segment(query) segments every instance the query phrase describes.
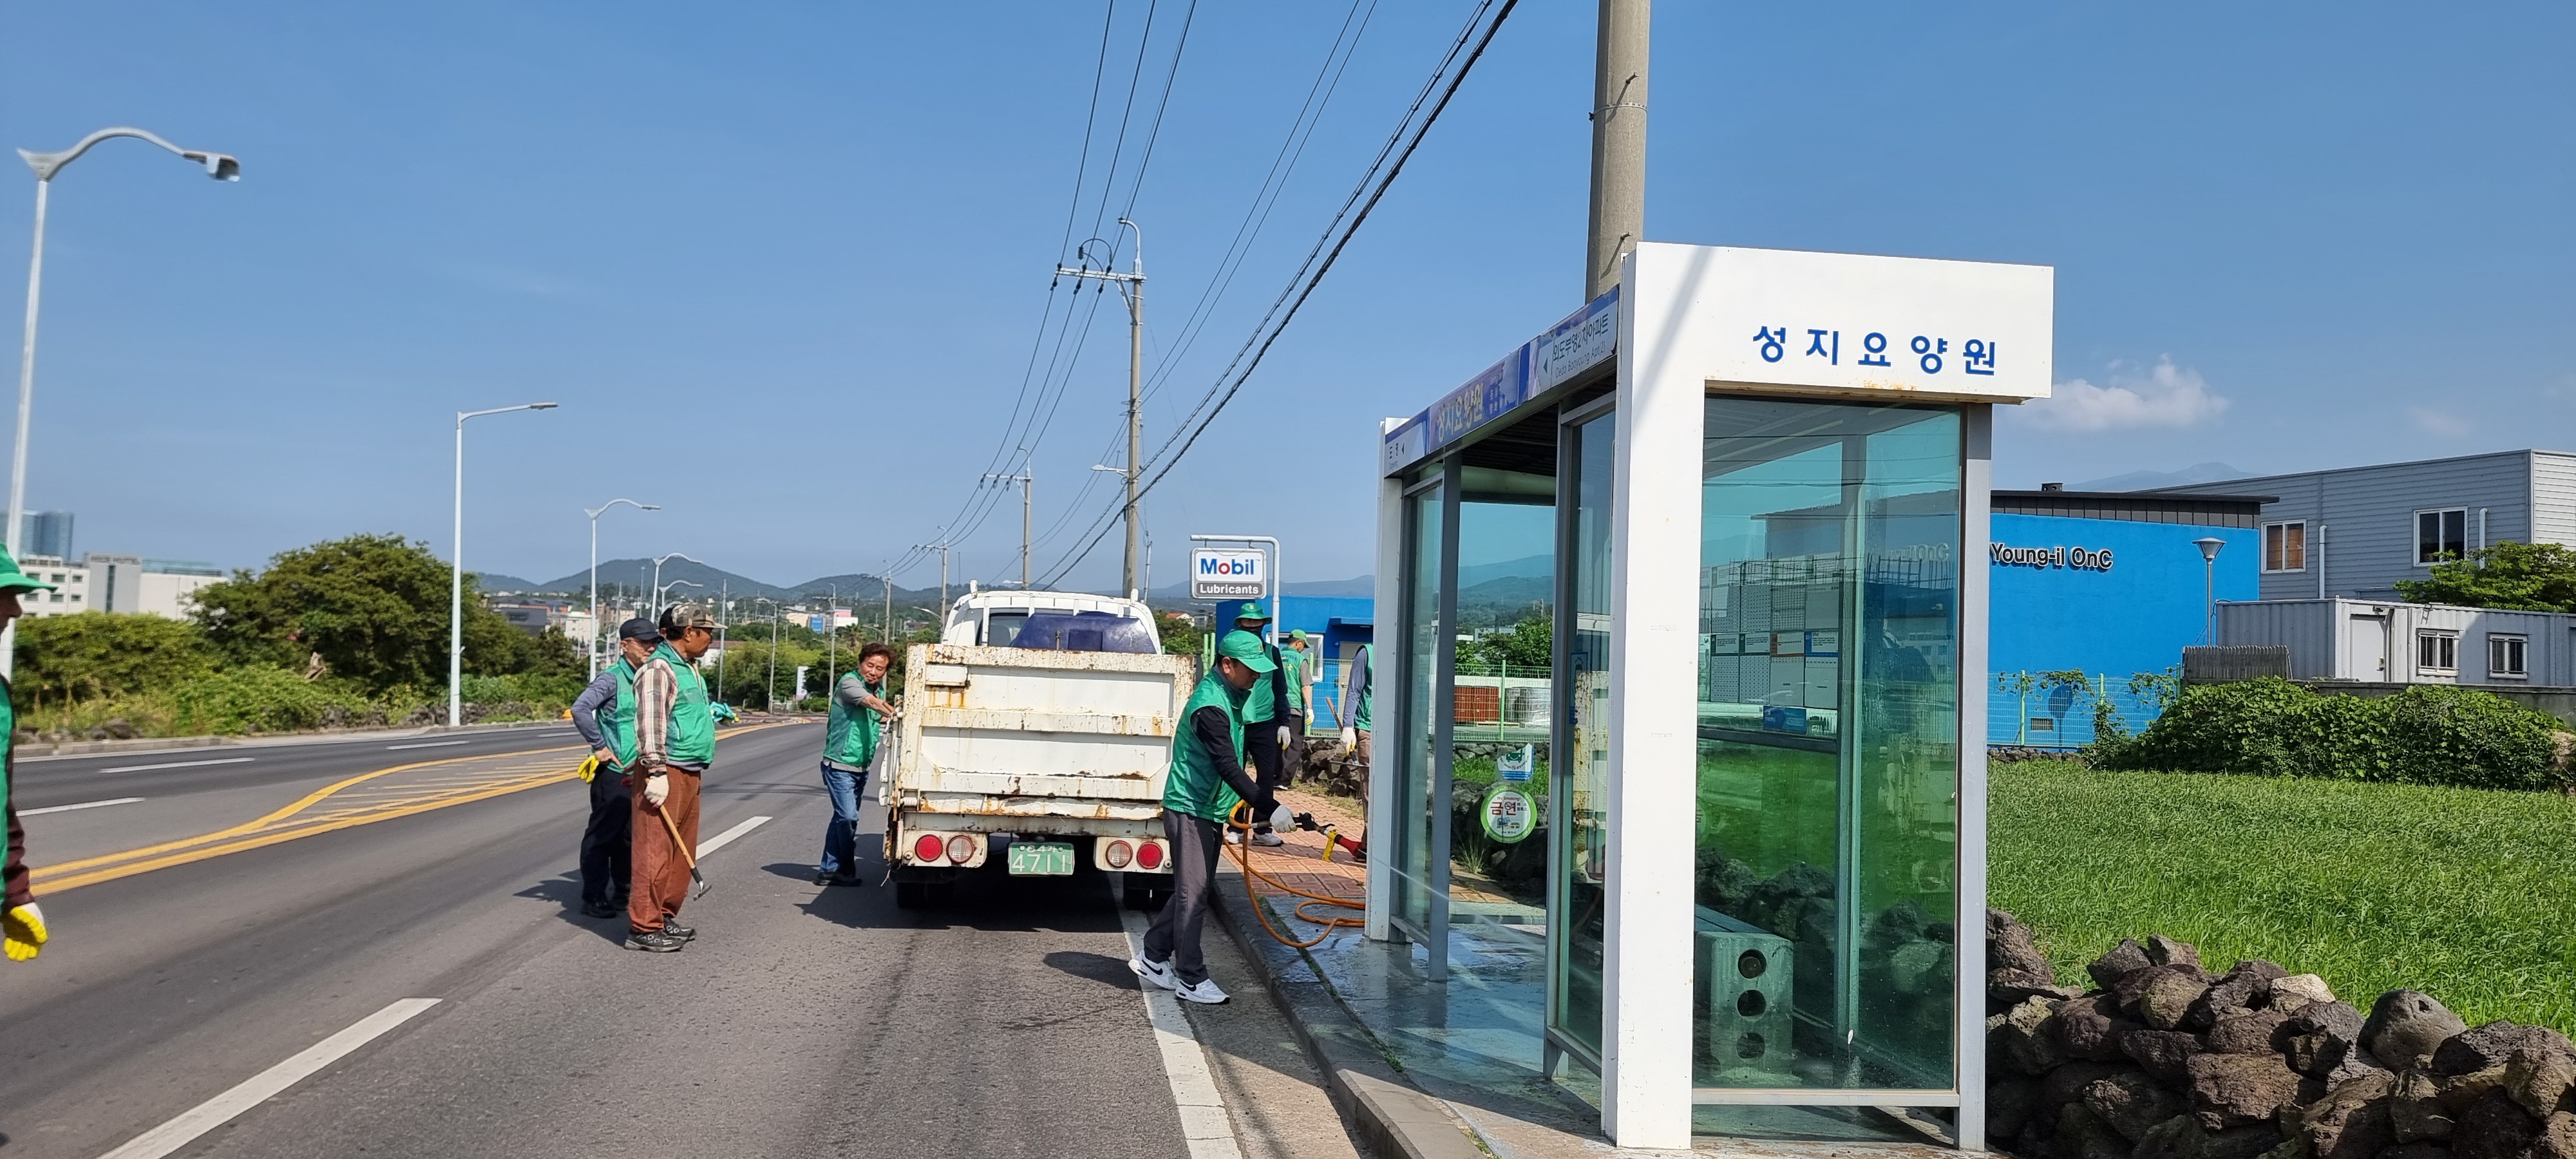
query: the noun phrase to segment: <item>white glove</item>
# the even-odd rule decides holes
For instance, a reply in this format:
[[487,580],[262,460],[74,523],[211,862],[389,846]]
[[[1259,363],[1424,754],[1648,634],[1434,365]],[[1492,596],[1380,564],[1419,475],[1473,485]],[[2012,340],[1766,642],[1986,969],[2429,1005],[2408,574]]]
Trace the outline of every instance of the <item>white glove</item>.
[[1357,745],[1357,731],[1355,727],[1344,727],[1340,732],[1340,741],[1346,751],[1356,750]]
[[32,901],[24,905],[10,908],[0,916],[0,943],[5,943],[5,957],[11,961],[26,961],[36,957],[50,937],[39,906]]
[[1292,732],[1288,726],[1282,725],[1277,728],[1277,746],[1284,750],[1292,743]]
[[1294,816],[1287,806],[1280,805],[1275,808],[1268,821],[1269,827],[1276,833],[1294,832],[1297,828],[1297,824]]
[[647,805],[657,809],[667,800],[669,793],[668,775],[661,773],[655,773],[647,776],[644,783],[643,797]]

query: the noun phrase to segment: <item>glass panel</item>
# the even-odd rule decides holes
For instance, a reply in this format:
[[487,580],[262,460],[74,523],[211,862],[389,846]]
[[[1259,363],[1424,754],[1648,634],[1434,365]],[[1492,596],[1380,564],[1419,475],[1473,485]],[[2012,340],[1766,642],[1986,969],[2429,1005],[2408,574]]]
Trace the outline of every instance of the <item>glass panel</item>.
[[1957,704],[1957,571],[1960,555],[1961,422],[1955,410],[1713,397],[1706,403],[1700,633],[1695,1086],[1718,1088],[1948,1089],[1953,1086]]
[[1547,843],[1540,820],[1549,787],[1555,585],[1555,480],[1553,475],[1470,467],[1462,475],[1454,607],[1458,626],[1452,675],[1450,921],[1496,927],[1479,931],[1489,951],[1516,944],[1527,952],[1531,983],[1539,981],[1538,958],[1546,929]]
[[1581,425],[1574,436],[1575,459],[1563,474],[1571,500],[1571,609],[1559,622],[1569,634],[1567,679],[1560,709],[1569,751],[1564,778],[1551,782],[1558,898],[1552,945],[1553,1030],[1599,1057],[1602,1053],[1607,783],[1607,739],[1611,589],[1611,515],[1615,414],[1604,414]]
[[1394,862],[1393,913],[1430,934],[1430,813],[1433,803],[1434,683],[1440,624],[1438,583],[1441,567],[1443,507],[1442,488],[1435,485],[1407,499],[1405,557],[1406,687],[1401,711],[1397,763],[1398,828]]

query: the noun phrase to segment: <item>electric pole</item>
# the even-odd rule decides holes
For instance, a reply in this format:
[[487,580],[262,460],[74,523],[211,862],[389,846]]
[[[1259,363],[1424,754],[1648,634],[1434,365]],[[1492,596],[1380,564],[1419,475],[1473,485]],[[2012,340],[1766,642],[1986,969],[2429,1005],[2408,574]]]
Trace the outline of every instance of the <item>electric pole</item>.
[[935,544],[921,544],[913,545],[914,550],[935,550],[940,554],[941,568],[939,613],[944,628],[944,619],[948,612],[949,556],[950,544],[943,542]]
[[1124,509],[1125,539],[1122,587],[1134,596],[1141,596],[1140,579],[1141,541],[1138,493],[1141,464],[1141,358],[1143,295],[1145,280],[1141,258],[1141,228],[1133,221],[1122,217],[1118,222],[1136,232],[1136,246],[1132,256],[1132,273],[1122,274],[1106,269],[1056,267],[1058,276],[1098,280],[1116,285],[1127,303],[1131,317],[1131,344],[1128,395],[1128,451],[1126,460]]
[[1592,113],[1592,176],[1585,298],[1589,302],[1619,284],[1619,260],[1641,240],[1643,223],[1648,70],[1651,0],[1599,0],[1595,107]]
[[1021,584],[1022,590],[1029,590],[1031,586],[1030,570],[1033,493],[1033,475],[1029,467],[1024,466],[1023,473],[1016,475],[985,474],[985,482],[1017,485],[1022,490],[1024,502]]

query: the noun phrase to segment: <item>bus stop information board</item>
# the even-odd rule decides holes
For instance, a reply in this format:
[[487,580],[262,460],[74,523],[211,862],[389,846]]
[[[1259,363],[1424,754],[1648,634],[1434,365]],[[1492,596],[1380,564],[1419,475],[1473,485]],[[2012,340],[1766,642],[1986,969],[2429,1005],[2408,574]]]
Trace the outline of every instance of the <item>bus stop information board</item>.
[[1190,599],[1195,600],[1240,599],[1257,600],[1268,597],[1269,577],[1265,553],[1257,550],[1203,549],[1193,551],[1190,572]]

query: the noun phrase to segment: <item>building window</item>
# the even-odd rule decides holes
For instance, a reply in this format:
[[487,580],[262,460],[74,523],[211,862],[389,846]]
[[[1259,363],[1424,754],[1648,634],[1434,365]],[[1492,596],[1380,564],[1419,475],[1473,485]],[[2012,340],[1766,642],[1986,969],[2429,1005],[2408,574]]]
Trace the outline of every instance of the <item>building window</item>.
[[2454,631],[2418,631],[2417,642],[2417,669],[2420,673],[2435,674],[2456,674],[2458,635]]
[[2488,666],[2490,677],[2527,678],[2527,637],[2518,635],[2491,635],[2487,637],[2489,656]]
[[2262,570],[2267,572],[2304,571],[2304,521],[2267,524],[2263,526],[2263,557]]
[[2465,508],[2417,511],[2416,554],[2415,561],[2418,566],[2465,558],[2467,551],[2465,535]]

